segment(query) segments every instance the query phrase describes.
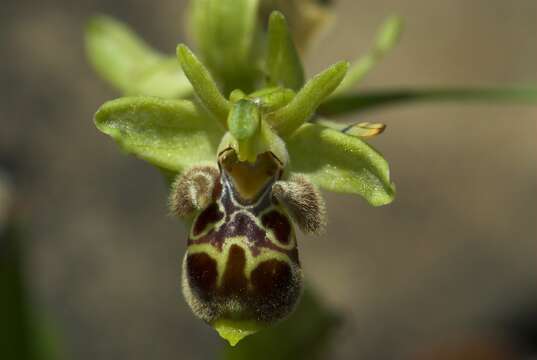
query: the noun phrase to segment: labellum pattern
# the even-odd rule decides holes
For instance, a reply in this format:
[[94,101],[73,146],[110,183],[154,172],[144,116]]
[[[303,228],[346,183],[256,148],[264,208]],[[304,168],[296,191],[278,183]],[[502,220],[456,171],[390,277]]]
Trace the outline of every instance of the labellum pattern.
[[[219,177],[207,176],[215,181],[214,186],[196,186],[196,182],[178,181],[172,196],[172,205],[178,201],[188,202],[177,195],[188,192],[180,184],[189,184],[190,190],[212,188],[211,202],[193,218],[188,239],[188,246],[183,262],[182,288],[186,299],[195,314],[214,327],[232,343],[262,327],[276,322],[292,312],[302,292],[302,276],[294,227],[284,207],[273,195],[273,186],[283,177],[283,163],[270,152],[260,154],[254,163],[240,162],[233,149],[229,148],[219,153]],[[204,167],[188,172],[192,174],[203,172],[214,174],[216,169],[212,167]]]

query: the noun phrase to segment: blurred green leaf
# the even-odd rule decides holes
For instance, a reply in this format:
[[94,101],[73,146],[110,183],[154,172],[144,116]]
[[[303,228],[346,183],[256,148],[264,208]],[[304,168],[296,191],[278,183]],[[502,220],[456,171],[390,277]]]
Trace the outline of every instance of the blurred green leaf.
[[197,108],[192,102],[184,100],[170,100],[147,97],[126,97],[107,102],[99,108],[95,116],[95,123],[98,129],[110,136],[127,152],[147,161],[163,170],[174,173],[179,172],[190,166],[215,161],[216,150],[224,132],[220,125]]
[[297,309],[289,318],[274,326],[244,339],[235,347],[226,346],[223,356],[224,360],[314,360],[323,358],[330,343],[333,339],[335,330],[340,322],[340,317],[325,307],[313,291],[307,285]]
[[338,95],[347,91],[361,81],[384,57],[397,43],[400,37],[402,31],[403,23],[401,18],[397,16],[391,16],[385,20],[380,29],[373,48],[366,54],[352,64],[346,76],[339,86],[334,92],[332,96]]
[[218,88],[210,73],[194,54],[190,50],[186,45],[180,44],[177,48],[177,54],[180,64],[198,96],[206,108],[226,127],[226,122],[231,106],[228,100],[223,97]]
[[318,110],[318,114],[325,116],[335,116],[361,112],[383,106],[393,105],[416,102],[435,101],[468,102],[480,102],[495,103],[504,102],[533,104],[537,103],[537,87],[521,87],[517,88],[477,88],[415,89],[390,90],[372,91],[337,96],[328,100],[321,105]]
[[390,181],[388,164],[381,154],[359,138],[316,124],[305,124],[287,140],[287,144],[290,157],[290,171],[306,175],[310,180],[318,186],[329,191],[362,195],[372,206],[379,206],[387,204],[393,200],[395,193],[394,185]]
[[8,224],[0,234],[0,316],[1,320],[0,331],[0,358],[5,359],[36,359],[35,350],[32,343],[29,310],[27,298],[25,290],[23,286],[23,278],[21,268],[20,250],[18,242],[19,236],[18,231],[12,224]]
[[238,88],[248,93],[254,90],[255,83],[258,79],[258,73],[256,66],[259,56],[259,41],[255,41],[259,30],[257,19],[258,7],[258,0],[192,0],[188,18],[191,31],[201,58],[223,89],[226,96],[233,90]]
[[15,201],[12,187],[0,168],[0,320],[0,359],[12,360],[45,360],[60,359],[59,342],[49,323],[44,323],[41,314],[37,314],[32,304],[26,285],[26,277],[24,271],[24,247],[22,226],[16,221],[13,210]]
[[310,118],[320,104],[340,83],[348,69],[348,63],[344,61],[335,64],[309,80],[289,103],[285,106],[267,115],[267,120],[275,129],[280,136],[285,137],[290,135],[305,122]]
[[268,45],[266,59],[266,64],[268,75],[273,85],[277,85],[295,90],[299,90],[304,85],[304,72],[302,64],[297,51],[295,47],[284,15],[277,11],[273,11],[269,18],[268,37]]
[[190,95],[192,91],[190,84],[173,56],[165,56],[152,49],[130,29],[122,23],[109,17],[103,16],[96,16],[89,21],[85,32],[86,46],[89,59],[97,72],[114,86],[127,95],[144,95],[171,98],[184,97]]

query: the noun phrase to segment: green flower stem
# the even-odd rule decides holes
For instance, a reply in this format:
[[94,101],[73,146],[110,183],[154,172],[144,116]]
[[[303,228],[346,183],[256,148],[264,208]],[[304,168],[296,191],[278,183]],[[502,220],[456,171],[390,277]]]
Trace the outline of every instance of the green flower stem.
[[335,90],[345,76],[349,65],[347,61],[343,61],[335,64],[314,77],[306,83],[304,87],[299,91],[290,103],[278,110],[267,115],[267,120],[275,129],[278,134],[283,137],[289,136],[305,122],[309,119],[322,101]]
[[328,100],[319,106],[317,113],[323,116],[336,116],[352,113],[354,114],[379,107],[416,102],[432,101],[469,102],[487,102],[491,103],[500,102],[511,102],[533,104],[537,103],[537,87],[519,88],[481,88],[469,89],[465,88],[427,89],[409,89],[393,90],[371,91],[337,96]]
[[190,50],[186,45],[180,44],[177,48],[177,55],[182,68],[192,85],[196,93],[202,102],[213,115],[226,127],[226,120],[231,107],[231,105],[229,101],[223,97],[216,84],[209,72],[205,67]]

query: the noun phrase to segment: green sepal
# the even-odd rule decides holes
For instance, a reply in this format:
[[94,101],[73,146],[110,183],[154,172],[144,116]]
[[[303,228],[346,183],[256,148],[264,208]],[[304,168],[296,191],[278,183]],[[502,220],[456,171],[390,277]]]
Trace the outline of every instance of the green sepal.
[[318,186],[324,189],[335,192],[357,194],[363,196],[372,206],[379,206],[387,204],[393,200],[395,193],[394,185],[390,181],[388,164],[381,154],[359,138],[347,135],[335,130],[315,124],[305,124],[287,139],[287,147],[290,157],[290,171],[304,174]]
[[193,87],[196,93],[205,107],[225,126],[227,117],[231,107],[230,102],[224,98],[208,70],[185,44],[180,44],[177,48],[177,55],[181,66]]
[[256,39],[260,31],[257,20],[259,0],[193,0],[188,14],[189,28],[199,51],[200,57],[223,88],[224,94],[227,96],[231,90],[239,88],[247,92],[253,91],[259,75],[256,66],[260,54],[259,43]]
[[152,49],[129,28],[125,24],[106,16],[95,16],[88,22],[85,32],[85,44],[89,60],[97,72],[112,85],[127,95],[144,95],[171,98],[185,97],[192,93],[192,87],[173,56],[165,56]]
[[335,64],[309,80],[290,102],[285,106],[267,115],[267,120],[281,137],[286,137],[290,135],[312,116],[314,112],[324,99],[334,91],[343,79],[347,71],[349,65],[346,61],[342,61]]
[[214,162],[217,147],[224,133],[223,129],[214,121],[199,111],[193,102],[185,100],[171,100],[149,97],[126,97],[107,102],[101,106],[95,115],[95,123],[98,129],[111,137],[127,152],[145,160],[163,170],[174,173],[179,173],[190,166],[202,163]]
[[401,18],[397,16],[390,16],[382,24],[376,38],[375,44],[371,50],[352,64],[345,78],[331,96],[343,93],[359,83],[383,58],[397,44],[403,29],[403,22]]
[[272,85],[277,85],[298,91],[304,85],[304,70],[299,56],[294,44],[284,15],[278,11],[273,11],[269,17],[266,63],[267,74]]

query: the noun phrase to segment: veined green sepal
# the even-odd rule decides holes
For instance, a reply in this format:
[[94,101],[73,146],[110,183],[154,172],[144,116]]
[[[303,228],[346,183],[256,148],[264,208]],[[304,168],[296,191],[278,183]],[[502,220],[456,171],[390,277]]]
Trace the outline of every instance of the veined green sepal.
[[152,97],[125,97],[107,102],[101,106],[95,115],[95,125],[99,130],[113,138],[121,147],[125,151],[145,160],[163,170],[173,173],[179,173],[194,165],[215,162],[215,152],[224,131],[219,124],[199,110],[192,101],[164,99]]
[[290,156],[290,171],[304,175],[318,186],[329,191],[362,195],[372,206],[379,206],[387,204],[394,200],[395,188],[391,181],[388,163],[375,149],[357,137],[348,135],[336,130],[316,124],[305,124],[286,140],[286,142]]

